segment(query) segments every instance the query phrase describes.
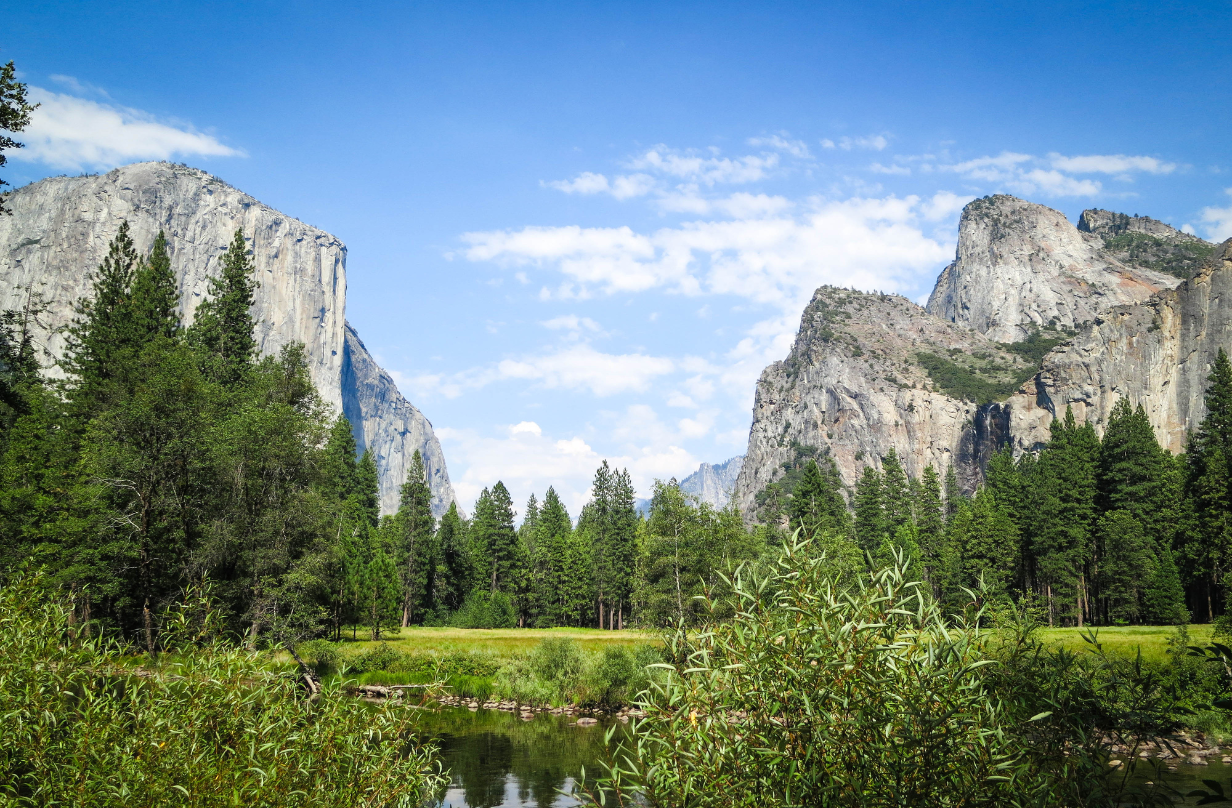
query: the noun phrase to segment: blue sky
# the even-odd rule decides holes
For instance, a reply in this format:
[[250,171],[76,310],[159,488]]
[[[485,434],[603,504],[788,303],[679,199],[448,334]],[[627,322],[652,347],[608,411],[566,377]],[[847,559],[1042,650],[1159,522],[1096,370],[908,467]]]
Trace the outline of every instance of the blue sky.
[[1,176],[16,185],[54,174],[101,170],[142,159],[174,159],[202,167],[275,207],[341,237],[349,247],[348,320],[438,431],[459,497],[467,508],[482,487],[502,478],[519,501],[554,484],[575,515],[601,458],[629,468],[642,495],[651,483],[744,452],[755,379],[765,364],[786,355],[804,303],[822,282],[899,292],[921,301],[953,253],[958,211],[971,197],[1004,191],[1058,208],[1074,219],[1086,206],[1149,214],[1213,239],[1232,237],[1232,57],[1219,43],[1232,22],[1229,3],[461,3],[365,4],[357,12],[337,3],[48,3],[6,8],[0,59],[13,59],[44,105]]

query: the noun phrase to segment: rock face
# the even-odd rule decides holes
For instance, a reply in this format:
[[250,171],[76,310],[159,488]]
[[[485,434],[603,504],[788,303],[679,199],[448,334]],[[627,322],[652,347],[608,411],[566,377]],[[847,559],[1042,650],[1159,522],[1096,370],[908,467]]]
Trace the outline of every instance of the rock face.
[[433,513],[439,517],[450,507],[453,495],[442,450],[430,424],[420,411],[402,396],[389,374],[375,363],[354,329],[348,322],[346,329],[341,381],[343,412],[352,424],[358,446],[371,448],[381,471],[380,484],[382,513],[394,513],[398,507],[400,490],[416,448],[420,451],[429,476]]
[[[1100,434],[1113,407],[1121,397],[1145,408],[1164,446],[1176,453],[1204,415],[1205,381],[1219,348],[1232,349],[1232,241],[1213,246],[1154,220],[1100,211],[1084,212],[1080,231],[1056,211],[1006,196],[976,200],[963,211],[957,259],[940,275],[926,311],[902,298],[821,287],[806,310],[791,354],[765,369],[758,384],[748,451],[733,494],[746,518],[756,519],[757,493],[803,457],[828,454],[834,459],[845,484],[851,488],[865,465],[877,466],[892,447],[913,477],[930,463],[941,473],[952,464],[962,486],[970,492],[980,482],[992,453],[1007,445],[1020,455],[1048,442],[1051,422],[1070,405],[1078,421],[1089,420]],[[1190,279],[1184,281],[1141,264],[1163,261]]]
[[1160,290],[1175,287],[1178,277],[1138,266],[1127,266],[1105,251],[1102,237],[1080,231],[1056,210],[1001,194],[973,201],[962,212],[956,260],[942,271],[926,306],[929,313],[956,324],[968,326],[999,342],[1015,342],[1027,338],[1033,329],[1051,327],[1073,331],[1114,306],[1142,302]]
[[[400,396],[387,375],[377,367],[345,321],[346,249],[340,239],[279,212],[200,170],[164,163],[138,163],[95,176],[49,178],[14,191],[6,200],[14,215],[0,217],[0,309],[20,308],[31,290],[42,294],[50,306],[44,320],[49,330],[39,336],[53,360],[62,356],[66,336],[59,330],[72,320],[74,302],[91,291],[91,273],[103,258],[122,220],[127,220],[138,250],[147,252],[160,228],[166,233],[180,288],[183,320],[190,322],[237,228],[242,229],[250,245],[259,281],[254,309],[259,350],[271,355],[294,341],[306,345],[311,375],[324,400],[353,417],[361,448],[370,444],[377,452],[384,509],[396,507],[398,489],[405,475],[405,462],[416,447],[423,452],[431,474],[435,505],[446,507],[454,498],[440,448],[424,416]],[[54,364],[46,372],[60,375]]]
[[1008,440],[1007,410],[999,404],[980,404],[936,383],[921,356],[966,378],[1000,386],[1008,395],[1033,368],[1026,360],[979,333],[931,315],[903,297],[821,287],[804,312],[799,333],[788,359],[766,367],[758,383],[748,449],[733,495],[746,518],[756,514],[756,494],[782,474],[783,463],[794,463],[801,453],[833,456],[844,483],[852,488],[865,465],[877,466],[892,447],[903,460],[907,473],[917,477],[929,463],[942,472],[953,464],[965,489],[974,489],[990,456]]
[[728,505],[744,460],[744,456],[738,456],[716,465],[702,463],[698,470],[680,481],[679,486],[681,490],[718,509],[724,508]]
[[1101,238],[1105,252],[1124,264],[1167,273],[1183,279],[1190,278],[1213,253],[1215,245],[1152,218],[1094,209],[1083,212],[1077,226],[1079,231],[1093,234]]
[[1068,344],[1058,347],[1045,358],[1033,391],[1025,391],[1009,399],[1010,431],[1017,452],[1029,450],[1048,439],[1048,426],[1055,415],[1063,415],[1067,406],[1072,407],[1076,419],[1090,421],[1101,434],[1113,406],[1122,398],[1143,406],[1162,444],[1173,453],[1183,451],[1187,433],[1196,428],[1205,415],[1204,396],[1209,372],[1220,348],[1232,350],[1232,239],[1214,248],[1214,254],[1195,275],[1172,290],[1161,292],[1142,305],[1118,307],[1101,315]]

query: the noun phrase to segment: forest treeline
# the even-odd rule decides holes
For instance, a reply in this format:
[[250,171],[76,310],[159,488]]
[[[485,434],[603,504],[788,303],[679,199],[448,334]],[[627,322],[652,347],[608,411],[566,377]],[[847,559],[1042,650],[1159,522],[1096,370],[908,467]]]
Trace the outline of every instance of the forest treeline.
[[[1222,349],[1209,376],[1205,418],[1180,456],[1161,448],[1144,409],[1122,399],[1112,408],[1101,439],[1089,423],[1078,425],[1070,408],[1053,422],[1049,443],[1015,460],[1008,447],[995,454],[974,497],[964,496],[951,466],[943,479],[931,465],[917,478],[909,478],[893,449],[878,468],[866,465],[847,506],[836,468],[831,458],[808,459],[785,476],[791,495],[772,487],[760,497],[763,521],[786,519],[806,533],[833,537],[826,544],[835,564],[859,568],[866,557],[884,566],[900,548],[911,562],[910,572],[929,584],[937,600],[956,611],[982,583],[988,599],[1025,601],[1039,610],[1049,625],[1171,624],[1218,619],[1225,613],[1232,557],[1232,493],[1228,458],[1232,458],[1232,366]],[[799,459],[810,447],[795,447]]]
[[596,472],[592,499],[574,521],[552,488],[538,501],[532,495],[519,523],[507,488],[499,481],[480,496],[469,520],[455,506],[436,521],[421,456],[414,455],[396,514],[380,516],[376,460],[368,452],[359,455],[352,425],[329,410],[312,386],[302,345],[287,347],[276,357],[258,357],[251,310],[257,283],[243,233],[237,232],[190,325],[181,324],[176,278],[164,235],[142,256],[123,223],[69,327],[61,380],[47,379],[34,338],[44,306],[36,290],[27,290],[27,306],[2,314],[0,341],[0,568],[42,567],[71,596],[73,620],[119,632],[155,650],[163,615],[192,587],[206,584],[235,636],[281,644],[315,636],[380,632],[406,625],[624,627],[634,623],[664,625],[696,610],[695,599],[726,565],[759,555],[738,514],[691,502],[671,483],[657,486],[649,520],[637,515],[629,474],[603,464]]

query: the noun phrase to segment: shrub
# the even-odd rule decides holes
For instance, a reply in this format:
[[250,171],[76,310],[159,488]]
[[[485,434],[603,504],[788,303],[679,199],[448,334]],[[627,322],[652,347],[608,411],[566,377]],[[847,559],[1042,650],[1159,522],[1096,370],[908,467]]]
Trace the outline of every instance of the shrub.
[[947,620],[924,585],[905,580],[902,561],[848,583],[826,571],[824,562],[793,541],[776,564],[752,573],[738,571],[733,582],[736,618],[676,633],[667,654],[676,661],[648,691],[645,718],[633,728],[630,743],[616,753],[591,800],[609,805],[772,806],[802,805],[861,806],[1121,805],[1154,796],[1125,792],[1127,779],[1108,775],[1108,735],[1133,742],[1132,762],[1139,744],[1175,727],[1162,683],[1131,660],[1114,660],[1097,653],[1088,665],[1071,653],[1044,648],[1030,630],[990,632],[979,628],[983,614],[975,609]]
[[75,635],[66,607],[42,589],[38,579],[21,578],[0,589],[0,632],[5,644],[0,657],[0,710],[4,739],[0,747],[0,802],[6,805],[143,806],[170,805],[219,806],[418,806],[444,782],[435,766],[433,749],[412,744],[414,712],[387,705],[372,709],[328,684],[319,699],[307,699],[298,677],[270,670],[257,655],[185,627],[189,615],[212,612],[201,600],[167,616],[164,635],[172,651],[134,671],[117,643]]
[[462,605],[450,619],[450,625],[459,628],[491,629],[496,628],[513,628],[517,623],[516,613],[508,596],[503,592],[491,593],[481,590],[475,590],[468,595]]
[[323,676],[340,670],[343,663],[343,658],[336,644],[324,639],[318,639],[301,643],[296,650],[302,659],[315,670],[318,676]]

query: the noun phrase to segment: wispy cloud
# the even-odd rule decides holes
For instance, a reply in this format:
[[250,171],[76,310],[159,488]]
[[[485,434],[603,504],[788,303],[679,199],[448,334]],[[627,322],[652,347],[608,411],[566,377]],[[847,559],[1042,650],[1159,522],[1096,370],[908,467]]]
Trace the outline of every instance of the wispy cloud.
[[[1232,237],[1232,204],[1227,207],[1208,206],[1201,211],[1201,221],[1203,222],[1206,238],[1219,242]],[[1232,198],[1232,188],[1227,188],[1224,192]]]
[[861,137],[842,137],[837,140],[823,139],[819,143],[826,149],[837,149],[847,151],[855,149],[882,151],[888,146],[889,140],[883,135],[878,134]]
[[[13,159],[42,163],[55,169],[75,170],[108,168],[136,160],[195,156],[200,157],[241,156],[242,152],[224,144],[212,135],[195,130],[192,126],[179,122],[160,120],[143,111],[93,101],[31,86],[30,99],[41,106],[31,114],[31,123],[21,134],[25,148],[12,152]],[[85,88],[70,77],[59,77],[74,82],[78,87]]]
[[1133,175],[1141,173],[1164,175],[1174,171],[1178,165],[1147,156],[1118,154],[1065,156],[1055,152],[1043,157],[1003,150],[1000,154],[947,164],[936,165],[937,169],[956,173],[968,179],[992,184],[996,188],[1028,195],[1039,194],[1055,197],[1080,196],[1095,196],[1105,191],[1102,181],[1077,175],[1102,174],[1113,175],[1119,182],[1132,182]]

